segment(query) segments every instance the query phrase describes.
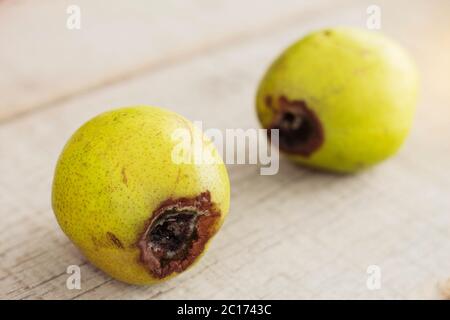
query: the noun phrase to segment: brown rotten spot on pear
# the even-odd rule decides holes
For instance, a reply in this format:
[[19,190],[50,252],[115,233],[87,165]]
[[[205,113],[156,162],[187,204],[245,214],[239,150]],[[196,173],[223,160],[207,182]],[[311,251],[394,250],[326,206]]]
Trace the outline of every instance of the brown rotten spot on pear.
[[[322,126],[320,121],[314,112],[307,105],[305,101],[301,100],[289,100],[284,96],[280,96],[278,100],[278,109],[273,109],[275,113],[273,120],[269,127],[269,139],[271,136],[270,131],[274,129],[279,129],[279,149],[287,153],[299,155],[307,157],[320,148],[324,140],[324,135]],[[269,108],[273,108],[271,96],[267,96],[265,100]]]
[[174,200],[170,199],[165,201],[155,210],[142,235],[138,243],[141,253],[140,257],[141,261],[148,269],[151,274],[158,278],[163,278],[175,272],[180,273],[193,263],[196,258],[202,253],[208,240],[213,236],[217,228],[217,224],[220,214],[212,203],[210,193],[207,191],[194,198],[183,198]]

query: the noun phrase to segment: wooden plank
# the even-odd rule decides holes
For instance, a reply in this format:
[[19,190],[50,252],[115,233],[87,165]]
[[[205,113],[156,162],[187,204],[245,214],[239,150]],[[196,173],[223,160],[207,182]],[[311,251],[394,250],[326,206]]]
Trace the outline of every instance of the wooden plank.
[[[253,37],[244,42],[153,72],[85,94],[38,112],[4,123],[0,127],[0,196],[2,222],[0,228],[0,297],[11,299],[69,299],[108,298],[115,299],[258,298],[440,298],[445,290],[450,268],[450,174],[447,166],[450,161],[448,91],[444,86],[450,79],[446,72],[448,47],[438,39],[445,38],[450,22],[445,15],[448,1],[413,3],[399,0],[395,4],[381,1],[383,12],[383,31],[394,35],[412,51],[422,71],[423,91],[415,127],[409,140],[397,156],[375,168],[354,176],[339,176],[300,169],[283,158],[279,174],[272,176],[260,176],[257,167],[249,165],[229,165],[232,188],[232,205],[229,217],[206,255],[196,267],[165,283],[149,287],[130,286],[113,280],[86,262],[58,228],[49,204],[53,168],[62,146],[74,130],[93,115],[113,107],[142,103],[166,106],[194,120],[202,120],[206,128],[245,128],[258,126],[253,109],[253,100],[256,84],[271,59],[285,46],[309,30],[326,25],[351,24],[363,26],[367,3],[305,15],[298,23]],[[382,272],[382,290],[371,291],[366,288],[366,267],[373,264],[380,265]],[[65,285],[67,265],[80,265],[82,272],[82,290],[68,290]],[[408,14],[398,15],[406,6]]]
[[[0,120],[18,115],[36,108],[43,108],[81,93],[162,67],[176,61],[188,59],[197,53],[221,47],[244,39],[256,33],[285,26],[301,17],[304,11],[330,2],[330,0],[312,1],[285,0],[282,5],[274,5],[272,0],[233,1],[223,0],[208,1],[202,0],[182,0],[160,1],[137,0],[131,3],[125,0],[110,1],[68,0],[45,0],[39,1],[24,0],[12,2],[0,2],[0,91],[2,95],[0,102]],[[66,29],[67,6],[77,4],[81,10],[81,30],[70,30]]]

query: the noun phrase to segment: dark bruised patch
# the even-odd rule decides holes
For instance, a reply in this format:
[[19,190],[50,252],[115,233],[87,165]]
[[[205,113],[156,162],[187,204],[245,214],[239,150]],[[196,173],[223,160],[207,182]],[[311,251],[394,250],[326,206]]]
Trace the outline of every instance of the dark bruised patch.
[[128,186],[128,178],[126,174],[126,170],[124,166],[121,171],[122,179],[123,183]]
[[273,101],[272,96],[268,95],[265,98],[265,104],[268,108],[273,110]]
[[91,235],[91,240],[96,250],[98,250],[102,245],[98,239],[93,235]]
[[324,30],[323,32],[325,36],[331,36],[332,35],[332,31],[327,29],[328,30]]
[[[290,101],[284,96],[280,96],[278,101],[279,107],[269,128],[269,129],[279,129],[279,146],[280,150],[290,154],[300,155],[306,157],[308,157],[320,148],[324,140],[323,128],[319,119],[313,111],[309,109],[305,101],[301,100],[294,100]],[[269,131],[269,139],[270,137],[270,130]]]
[[169,199],[165,201],[155,210],[146,224],[143,232],[137,243],[140,250],[140,260],[154,277],[163,278],[175,272],[179,273],[183,271],[194,262],[197,257],[202,253],[207,242],[216,232],[216,224],[220,217],[220,213],[213,205],[209,191],[206,191],[193,198],[187,198]]
[[124,249],[124,247],[122,243],[118,237],[114,234],[111,232],[107,232],[107,236],[112,243],[117,247],[121,249]]

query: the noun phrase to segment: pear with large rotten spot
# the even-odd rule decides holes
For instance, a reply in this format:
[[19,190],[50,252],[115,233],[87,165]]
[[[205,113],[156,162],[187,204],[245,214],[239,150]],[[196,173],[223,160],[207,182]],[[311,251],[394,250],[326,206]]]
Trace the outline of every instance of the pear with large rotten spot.
[[[63,231],[92,263],[116,279],[133,284],[149,284],[167,279],[187,269],[204,253],[212,236],[216,233],[222,224],[229,208],[230,189],[227,171],[213,144],[190,122],[176,113],[153,107],[139,106],[119,109],[104,113],[90,120],[74,133],[66,145],[59,159],[54,176],[52,199],[54,212]],[[201,162],[181,162],[174,158],[174,153],[180,141],[175,133],[181,131],[203,143],[203,151],[215,161]]]

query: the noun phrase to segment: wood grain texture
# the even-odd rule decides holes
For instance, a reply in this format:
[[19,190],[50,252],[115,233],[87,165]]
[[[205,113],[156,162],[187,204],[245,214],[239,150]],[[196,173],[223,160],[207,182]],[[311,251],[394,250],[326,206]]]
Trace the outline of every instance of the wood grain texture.
[[[156,70],[147,70],[134,77],[85,92],[32,113],[9,119],[0,125],[0,297],[8,299],[168,299],[220,298],[273,299],[314,298],[441,298],[447,292],[450,273],[450,113],[448,106],[449,60],[450,44],[443,41],[450,26],[447,16],[450,8],[448,1],[382,1],[383,31],[396,38],[412,52],[422,72],[422,96],[412,134],[397,156],[372,169],[357,175],[341,176],[310,171],[297,167],[282,159],[279,174],[272,176],[260,176],[258,167],[249,165],[229,165],[232,188],[232,202],[229,217],[205,256],[197,266],[168,282],[150,287],[129,286],[111,279],[87,262],[59,229],[50,206],[51,181],[56,160],[66,140],[83,122],[98,113],[114,107],[144,103],[169,107],[193,120],[202,120],[205,128],[246,128],[258,126],[253,107],[254,92],[258,81],[270,61],[287,45],[308,31],[323,26],[347,24],[365,26],[365,11],[370,2],[358,1],[350,6],[336,7],[325,6],[311,14],[307,9],[301,19],[278,28],[249,36],[243,41],[228,43],[219,49],[195,54],[188,58],[171,62]],[[366,267],[373,264],[380,265],[382,272],[382,290],[371,291],[366,288]],[[66,267],[73,264],[81,266],[82,290],[66,289]],[[55,90],[45,93],[61,92],[58,81],[48,79],[42,86],[56,85]],[[30,92],[30,106],[47,100]]]
[[[228,0],[181,0],[159,1],[137,0],[116,0],[113,4],[106,0],[62,0],[43,0],[38,2],[29,0],[0,2],[0,91],[2,95],[0,102],[0,120],[20,115],[36,108],[44,108],[82,93],[169,65],[180,60],[186,60],[200,52],[216,49],[245,39],[255,34],[285,26],[303,17],[304,13],[325,3],[331,3],[331,0],[310,1],[284,0],[283,5],[274,6],[271,0],[248,1]],[[81,30],[66,29],[67,6],[77,4],[81,10]]]

